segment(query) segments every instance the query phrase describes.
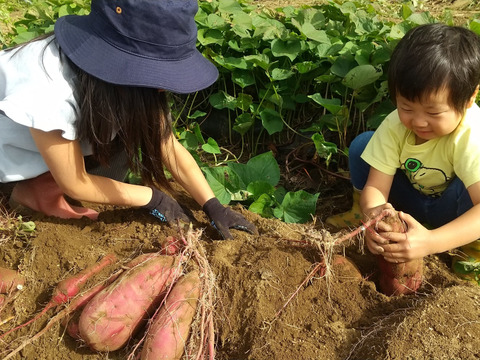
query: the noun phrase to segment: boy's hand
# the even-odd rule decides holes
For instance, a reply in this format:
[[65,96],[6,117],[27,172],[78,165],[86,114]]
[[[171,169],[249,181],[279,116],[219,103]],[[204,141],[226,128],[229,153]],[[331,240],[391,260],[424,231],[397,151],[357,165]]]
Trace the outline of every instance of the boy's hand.
[[157,189],[152,188],[153,193],[150,202],[142,207],[143,208],[149,210],[150,214],[162,221],[170,223],[178,219],[189,223],[190,220],[176,200],[175,200],[166,194]]
[[388,241],[387,243],[377,245],[382,248],[381,254],[387,262],[400,263],[424,257],[435,252],[432,248],[433,243],[430,239],[431,231],[427,229],[410,215],[399,211],[399,217],[407,224],[407,233],[402,233],[385,231],[380,234],[380,236]]
[[[365,238],[367,247],[372,254],[376,255],[383,254],[384,250],[382,246],[389,243],[389,240],[381,235],[384,232],[392,230],[390,225],[389,225],[383,221],[378,221],[375,225],[370,227],[365,230]],[[366,215],[364,218],[364,223],[379,216],[384,210],[388,210],[395,211],[393,207],[390,203],[387,203],[371,208],[365,210],[364,212]]]
[[244,218],[241,214],[235,212],[230,208],[222,205],[217,198],[212,198],[203,205],[203,210],[209,218],[213,227],[219,232],[223,239],[231,239],[232,236],[229,230],[231,228],[245,231],[251,234],[259,234],[255,226]]

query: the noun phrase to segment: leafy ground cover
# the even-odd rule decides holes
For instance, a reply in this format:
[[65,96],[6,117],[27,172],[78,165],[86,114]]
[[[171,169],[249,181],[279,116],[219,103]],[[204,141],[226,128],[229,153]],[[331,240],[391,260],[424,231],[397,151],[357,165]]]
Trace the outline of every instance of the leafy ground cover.
[[[377,291],[378,274],[373,257],[363,251],[360,237],[334,249],[336,254],[344,254],[354,262],[362,275],[361,280],[352,272],[333,267],[334,273],[327,279],[319,274],[299,288],[308,274],[323,257],[318,248],[298,245],[310,240],[325,243],[342,235],[334,229],[325,228],[323,221],[331,214],[347,209],[350,201],[349,183],[339,168],[329,167],[298,140],[288,143],[266,142],[271,153],[258,152],[263,167],[245,161],[241,164],[227,160],[242,158],[239,146],[229,150],[216,136],[214,141],[199,141],[195,132],[198,128],[179,115],[177,122],[186,142],[192,133],[196,140],[193,147],[201,148],[200,159],[208,166],[207,175],[217,182],[219,191],[226,198],[245,196],[246,192],[255,194],[247,206],[258,209],[258,213],[276,213],[280,216],[294,216],[288,211],[292,208],[283,195],[301,190],[318,195],[314,212],[316,220],[301,224],[286,223],[275,218],[266,218],[238,206],[236,201],[231,203],[259,228],[259,237],[233,230],[235,240],[218,241],[205,216],[186,194],[179,190],[178,201],[192,210],[194,228],[205,228],[201,240],[213,270],[218,291],[215,319],[217,359],[281,360],[300,359],[476,359],[480,357],[480,291],[478,287],[461,281],[450,273],[450,257],[446,254],[426,257],[424,284],[416,295],[387,297]],[[121,259],[129,259],[140,253],[159,251],[168,235],[178,235],[175,228],[157,222],[138,210],[87,204],[102,212],[98,220],[62,220],[36,215],[17,218],[17,214],[3,213],[0,231],[0,266],[19,270],[27,279],[24,290],[0,310],[0,334],[31,318],[49,301],[52,289],[62,279],[92,264],[105,254],[113,252]],[[67,359],[72,360],[125,359],[133,346],[133,340],[127,349],[106,354],[93,352],[69,337],[61,326],[56,326],[18,355],[15,359]],[[437,18],[449,19],[448,8],[453,22],[465,24],[478,15],[478,2],[431,1],[417,4]],[[37,332],[46,323],[46,319],[0,340],[0,358],[25,338]],[[380,21],[394,20],[401,23],[402,2],[373,1]],[[314,4],[308,1],[265,1],[257,1],[269,11],[278,7]],[[228,184],[210,168],[212,164],[222,165],[233,179]],[[0,189],[5,208],[12,185],[4,184]],[[205,127],[204,117],[193,114],[202,107],[189,111],[189,117]],[[12,15],[22,14],[23,1],[17,1]],[[255,176],[260,174],[264,182],[260,184]],[[185,114],[179,106],[177,114]],[[288,302],[295,290],[298,294]],[[188,107],[188,99],[181,99]]]

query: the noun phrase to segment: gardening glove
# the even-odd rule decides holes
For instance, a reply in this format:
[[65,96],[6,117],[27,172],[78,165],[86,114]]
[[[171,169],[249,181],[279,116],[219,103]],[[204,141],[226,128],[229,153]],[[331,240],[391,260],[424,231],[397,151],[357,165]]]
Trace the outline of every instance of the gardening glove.
[[203,205],[203,210],[209,218],[213,227],[219,232],[223,239],[231,239],[232,236],[229,230],[231,228],[245,231],[251,234],[258,234],[257,228],[240,214],[228,207],[224,207],[217,198],[212,198]]
[[163,222],[172,222],[175,220],[179,219],[189,224],[190,220],[178,203],[178,202],[163,192],[155,188],[152,188],[153,193],[150,202],[140,208],[148,209],[149,213],[154,216]]

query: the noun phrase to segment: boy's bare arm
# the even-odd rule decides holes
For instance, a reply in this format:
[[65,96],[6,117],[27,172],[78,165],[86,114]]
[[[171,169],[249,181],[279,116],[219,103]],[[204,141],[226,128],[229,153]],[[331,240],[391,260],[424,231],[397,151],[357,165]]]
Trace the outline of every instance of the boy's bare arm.
[[360,205],[365,217],[370,218],[374,217],[380,213],[385,206],[390,207],[392,206],[387,205],[389,194],[393,180],[393,176],[384,173],[374,168],[370,168],[369,176],[362,192],[360,200]]

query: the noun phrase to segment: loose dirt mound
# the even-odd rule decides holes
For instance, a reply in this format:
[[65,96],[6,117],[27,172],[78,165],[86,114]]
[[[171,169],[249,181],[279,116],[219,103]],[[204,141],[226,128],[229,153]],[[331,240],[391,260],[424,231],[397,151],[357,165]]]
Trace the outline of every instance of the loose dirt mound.
[[[426,260],[424,284],[416,295],[389,298],[376,291],[377,271],[372,257],[359,251],[358,238],[344,248],[337,248],[357,265],[364,279],[358,279],[353,269],[335,266],[329,280],[319,274],[301,286],[308,274],[323,257],[313,246],[304,246],[303,242],[314,234],[318,239],[338,236],[316,225],[288,225],[275,220],[266,220],[244,211],[245,216],[257,225],[260,235],[253,236],[234,230],[235,239],[227,241],[212,240],[218,237],[208,225],[205,214],[184,195],[179,201],[191,207],[195,219],[194,227],[206,229],[201,239],[216,277],[215,282],[218,288],[216,308],[217,359],[289,360],[294,359],[475,359],[480,357],[480,288],[460,281],[450,273],[447,265],[448,257],[429,256]],[[33,317],[50,299],[52,289],[62,279],[96,262],[99,257],[112,252],[125,261],[140,253],[159,251],[167,235],[178,235],[174,228],[157,222],[139,210],[103,207],[99,220],[63,220],[33,215],[37,227],[36,236],[1,242],[0,267],[18,269],[28,279],[25,289],[0,312],[0,332],[4,332]],[[62,326],[55,326],[38,340],[24,349],[16,359],[125,359],[132,347],[107,354],[94,353],[65,334]],[[0,359],[24,338],[37,332],[47,322],[48,317],[9,336],[0,343]]]

